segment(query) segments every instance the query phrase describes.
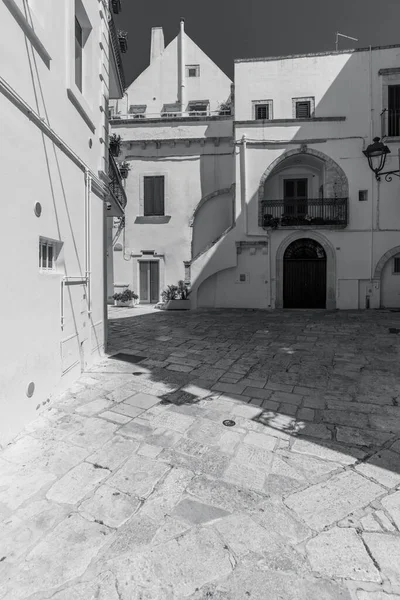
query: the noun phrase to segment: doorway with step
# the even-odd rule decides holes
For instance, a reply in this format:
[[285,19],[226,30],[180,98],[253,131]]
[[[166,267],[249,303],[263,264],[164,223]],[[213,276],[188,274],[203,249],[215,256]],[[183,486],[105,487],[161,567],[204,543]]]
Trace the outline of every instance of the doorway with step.
[[160,284],[159,261],[139,261],[139,299],[140,303],[155,304],[159,302],[160,298]]

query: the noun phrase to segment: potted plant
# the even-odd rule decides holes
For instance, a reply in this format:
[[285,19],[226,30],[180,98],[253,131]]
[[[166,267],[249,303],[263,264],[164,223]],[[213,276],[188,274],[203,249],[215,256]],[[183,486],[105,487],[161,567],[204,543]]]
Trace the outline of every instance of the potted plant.
[[110,136],[109,143],[109,148],[111,153],[114,157],[118,157],[121,151],[121,136],[114,133]]
[[264,228],[268,228],[270,227],[274,229],[278,228],[279,223],[279,219],[274,217],[270,214],[267,214],[263,215],[263,226]]
[[166,290],[163,291],[161,295],[165,310],[186,310],[190,309],[190,301],[188,297],[190,293],[189,289],[189,285],[182,280],[180,280],[177,285],[169,285]]
[[127,42],[127,38],[128,34],[126,31],[119,30],[121,31],[118,31],[118,36],[120,47],[120,49],[122,53],[126,53],[128,48]]
[[130,169],[131,168],[129,163],[127,161],[123,161],[119,166],[119,168],[120,174],[123,179],[126,179],[128,176]]
[[133,305],[137,303],[138,295],[136,294],[128,288],[121,293],[116,293],[112,296],[114,300],[115,306],[133,307]]
[[231,109],[231,105],[230,101],[228,101],[220,103],[218,110],[218,114],[221,116],[227,116],[231,115],[232,111]]

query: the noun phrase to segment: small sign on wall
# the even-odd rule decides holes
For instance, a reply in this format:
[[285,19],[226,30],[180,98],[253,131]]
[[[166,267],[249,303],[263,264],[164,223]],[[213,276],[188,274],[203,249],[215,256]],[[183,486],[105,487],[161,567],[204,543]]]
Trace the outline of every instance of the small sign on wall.
[[244,284],[249,283],[249,273],[239,273],[238,277],[236,278],[235,283],[237,283]]

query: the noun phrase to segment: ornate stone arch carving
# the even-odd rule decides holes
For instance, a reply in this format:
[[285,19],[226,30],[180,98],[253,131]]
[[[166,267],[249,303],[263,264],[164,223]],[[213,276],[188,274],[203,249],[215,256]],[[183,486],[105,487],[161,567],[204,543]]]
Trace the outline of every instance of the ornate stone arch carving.
[[309,238],[314,240],[320,244],[324,249],[326,254],[326,266],[327,270],[326,275],[327,282],[326,297],[326,308],[330,310],[336,309],[336,256],[334,248],[330,241],[323,235],[315,231],[309,230],[303,230],[301,231],[295,231],[281,242],[276,252],[275,293],[275,308],[283,308],[283,282],[284,254],[286,249],[293,241],[304,238]]

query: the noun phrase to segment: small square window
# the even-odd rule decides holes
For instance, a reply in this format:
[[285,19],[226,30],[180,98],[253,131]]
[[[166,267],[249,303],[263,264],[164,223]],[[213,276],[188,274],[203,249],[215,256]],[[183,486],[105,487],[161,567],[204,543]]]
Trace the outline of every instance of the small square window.
[[272,119],[272,100],[267,100],[263,101],[253,101],[253,119],[258,120],[268,120]]
[[39,238],[39,267],[40,271],[56,271],[56,267],[57,249],[58,251],[61,243],[54,241],[43,238]]
[[296,102],[296,118],[300,119],[301,118],[309,118],[311,113],[310,101],[303,101],[301,102]]
[[306,119],[314,117],[315,103],[315,97],[304,97],[302,98],[292,98],[292,115],[294,119]]
[[400,274],[400,256],[396,256],[398,257],[394,257],[393,262],[393,273],[396,274]]
[[359,190],[359,201],[367,201],[368,199],[368,190]]
[[186,65],[186,76],[190,78],[195,77],[199,77],[200,75],[200,65]]
[[239,279],[240,282],[245,282],[246,280],[246,275],[244,274],[240,274]]

